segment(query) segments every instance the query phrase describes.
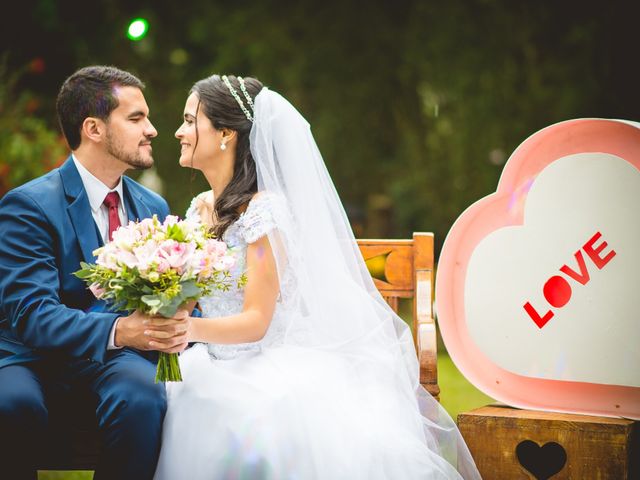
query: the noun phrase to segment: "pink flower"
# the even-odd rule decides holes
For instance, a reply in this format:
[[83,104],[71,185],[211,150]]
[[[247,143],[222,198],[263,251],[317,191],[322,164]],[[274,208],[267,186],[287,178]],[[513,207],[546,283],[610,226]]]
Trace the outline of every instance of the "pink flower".
[[132,253],[128,251],[124,250],[119,250],[116,255],[116,260],[119,264],[127,266],[129,268],[134,268],[138,266],[139,262],[136,256]]
[[156,254],[158,247],[157,243],[151,239],[139,246],[134,248],[133,252],[137,258],[139,271],[144,271],[148,270],[151,266],[152,262],[156,261]]
[[182,243],[171,240],[165,240],[160,246],[158,253],[158,257],[165,260],[168,263],[169,267],[174,269],[181,274],[186,264],[190,259],[196,247],[194,243]]
[[105,246],[100,252],[96,261],[97,264],[106,268],[113,271],[117,271],[118,269],[116,253],[111,249],[107,249]]
[[138,227],[137,227],[140,232],[142,237],[144,237],[155,230],[153,219],[149,218],[146,218],[139,222]]
[[101,288],[98,283],[94,283],[89,286],[89,290],[93,293],[96,298],[99,299],[105,294],[105,289]]
[[163,223],[164,226],[172,225],[178,223],[180,219],[179,218],[178,216],[172,215],[168,215],[165,219]]
[[225,243],[221,241],[213,240],[207,240],[206,249],[207,254],[216,257],[224,255],[227,253],[227,247]]
[[227,270],[231,268],[232,268],[235,263],[235,258],[232,256],[228,255],[220,257],[216,262],[215,260],[214,266],[213,264],[214,269],[220,271]]
[[113,234],[113,243],[120,249],[131,250],[136,241],[140,239],[141,233],[134,229],[135,225],[131,221],[128,226],[124,227],[124,226],[118,228]]
[[168,261],[163,258],[159,258],[157,261],[157,266],[156,268],[159,273],[163,273],[170,269],[170,265]]

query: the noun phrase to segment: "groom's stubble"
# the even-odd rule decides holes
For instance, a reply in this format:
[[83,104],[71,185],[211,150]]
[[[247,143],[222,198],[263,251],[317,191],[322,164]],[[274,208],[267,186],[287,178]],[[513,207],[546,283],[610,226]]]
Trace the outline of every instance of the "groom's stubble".
[[[134,169],[143,170],[148,169],[153,166],[154,162],[151,152],[146,156],[141,153],[140,148],[142,146],[142,142],[140,143],[135,151],[127,151],[120,140],[114,134],[111,128],[107,128],[106,137],[106,150],[111,155]],[[150,142],[152,138],[148,138],[144,141]]]

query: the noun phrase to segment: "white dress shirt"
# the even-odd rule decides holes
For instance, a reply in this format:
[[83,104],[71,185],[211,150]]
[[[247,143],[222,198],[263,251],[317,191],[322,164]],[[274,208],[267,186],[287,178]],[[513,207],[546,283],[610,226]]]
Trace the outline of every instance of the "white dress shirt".
[[109,189],[106,185],[92,174],[72,155],[73,160],[81,178],[90,203],[92,214],[101,236],[104,244],[108,242],[109,213],[107,207],[103,203],[107,194],[114,191],[118,193],[120,201],[118,207],[118,213],[121,225],[126,225],[128,220],[123,198],[123,182],[121,177],[118,184],[113,189]]
[[[78,161],[76,157],[72,154],[73,161],[80,175],[81,179],[89,200],[93,218],[98,228],[104,244],[109,241],[108,237],[109,221],[108,209],[104,203],[104,199],[108,193],[114,191],[118,193],[120,200],[118,207],[118,213],[121,225],[126,225],[127,221],[127,215],[124,204],[122,176],[114,189],[110,189],[101,181],[92,174]],[[115,331],[119,317],[114,323],[109,338],[108,349],[122,348],[115,345]]]

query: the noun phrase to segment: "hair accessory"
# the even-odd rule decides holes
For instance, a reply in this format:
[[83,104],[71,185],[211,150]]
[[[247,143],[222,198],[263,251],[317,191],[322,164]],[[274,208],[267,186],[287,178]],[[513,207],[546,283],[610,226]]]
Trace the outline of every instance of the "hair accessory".
[[244,79],[242,77],[238,76],[237,78],[240,84],[240,88],[252,110],[255,111],[254,105],[252,100],[247,90],[246,91],[245,83]]
[[244,104],[242,100],[239,96],[237,92],[233,87],[230,82],[227,76],[223,74],[222,79],[229,90],[231,94],[235,99],[244,113],[247,119],[253,122],[253,118],[251,114]]

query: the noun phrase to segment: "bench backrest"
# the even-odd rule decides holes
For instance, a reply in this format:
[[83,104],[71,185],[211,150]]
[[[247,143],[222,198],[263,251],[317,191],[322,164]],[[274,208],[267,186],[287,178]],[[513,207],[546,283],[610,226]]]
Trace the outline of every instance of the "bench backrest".
[[389,305],[398,313],[399,299],[404,298],[412,299],[413,306],[410,324],[415,343],[420,365],[420,383],[437,399],[440,391],[437,380],[437,356],[436,329],[432,311],[433,295],[434,238],[432,233],[414,233],[412,239],[406,240],[358,239],[357,243],[368,267],[376,286]]

